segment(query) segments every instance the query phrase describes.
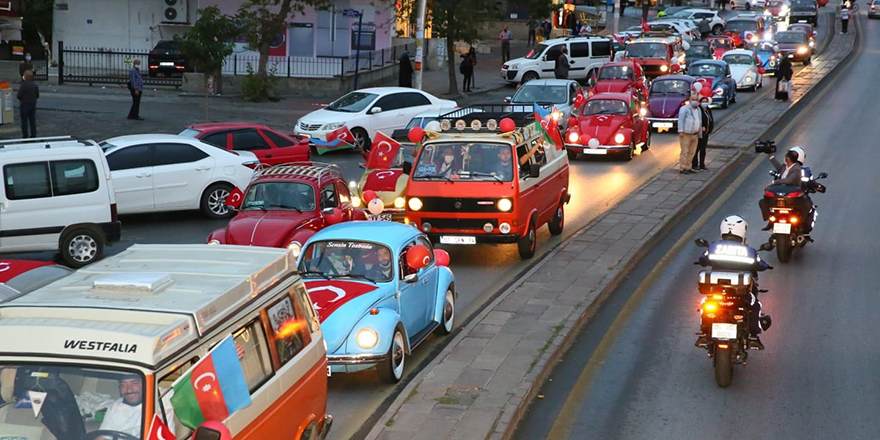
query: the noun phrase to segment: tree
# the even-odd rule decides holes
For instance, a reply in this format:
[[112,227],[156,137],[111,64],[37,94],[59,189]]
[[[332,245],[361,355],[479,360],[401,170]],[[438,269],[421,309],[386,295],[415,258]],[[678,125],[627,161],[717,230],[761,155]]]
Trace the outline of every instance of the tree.
[[486,21],[498,17],[498,13],[494,9],[494,2],[490,0],[433,0],[428,5],[431,15],[431,25],[433,31],[446,38],[446,46],[449,59],[447,64],[449,79],[449,85],[448,94],[453,95],[458,94],[456,69],[455,41],[459,41],[474,45],[479,38]]
[[52,38],[54,0],[17,0],[13,5],[14,10],[19,12],[22,16],[23,28],[23,39],[30,42],[41,40],[40,42],[50,43]]
[[[237,18],[242,26],[243,34],[250,47],[260,53],[258,67],[255,73],[255,80],[260,84],[270,84],[267,67],[270,47],[272,41],[280,33],[286,31],[286,25],[292,14],[304,12],[306,7],[310,7],[318,9],[328,7],[333,4],[333,0],[248,0],[238,8]],[[256,95],[249,98],[256,101],[264,101],[268,99],[270,87],[255,87]]]
[[234,38],[239,35],[240,31],[234,19],[221,13],[215,5],[199,10],[199,18],[189,30],[182,36],[175,36],[175,40],[179,43],[181,50],[185,55],[189,64],[197,71],[204,74],[205,90],[205,99],[204,106],[206,123],[208,120],[208,111],[209,77],[214,76],[219,82],[219,76],[225,59],[232,54],[234,46]]

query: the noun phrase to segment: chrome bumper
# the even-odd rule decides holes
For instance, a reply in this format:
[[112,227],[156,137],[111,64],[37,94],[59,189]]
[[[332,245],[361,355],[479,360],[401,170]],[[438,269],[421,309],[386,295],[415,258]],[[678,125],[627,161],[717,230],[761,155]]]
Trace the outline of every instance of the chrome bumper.
[[629,145],[601,145],[594,148],[587,146],[576,144],[565,144],[565,148],[578,153],[589,155],[606,155],[612,152],[624,152],[630,149]]
[[352,365],[375,364],[382,362],[386,359],[386,354],[361,354],[357,355],[327,355],[328,365]]

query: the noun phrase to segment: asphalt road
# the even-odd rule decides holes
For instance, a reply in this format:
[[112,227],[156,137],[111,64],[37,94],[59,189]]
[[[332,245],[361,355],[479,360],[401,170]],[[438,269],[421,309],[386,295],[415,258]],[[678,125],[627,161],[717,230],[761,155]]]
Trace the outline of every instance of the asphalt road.
[[[536,258],[526,261],[520,260],[515,245],[497,246],[448,247],[459,290],[458,310],[459,324],[471,316],[533,263],[574,232],[601,214],[654,175],[677,160],[679,149],[676,134],[653,134],[652,148],[629,163],[605,159],[595,160],[580,159],[573,162],[570,182],[572,201],[566,208],[566,230],[562,236],[551,238],[546,228],[540,230]],[[199,122],[201,102],[190,98],[184,99],[143,122],[122,121],[118,124],[107,124],[104,120],[110,114],[117,115],[127,110],[128,101],[124,97],[100,101],[100,97],[82,99],[61,94],[40,101],[59,110],[50,113],[52,120],[42,134],[63,134],[71,127],[76,127],[80,136],[102,139],[133,132],[175,132],[185,123]],[[422,345],[408,362],[408,376],[398,387],[380,383],[374,372],[334,376],[330,381],[329,412],[334,415],[333,439],[357,438],[367,432],[375,419],[411,377],[441,349],[444,340],[432,337]],[[203,243],[210,232],[225,225],[226,221],[211,221],[194,212],[177,212],[147,215],[123,216],[123,240],[107,250],[109,254],[119,253],[133,243]],[[347,180],[356,180],[363,171],[357,166],[362,160],[359,155],[348,152],[337,152],[314,159],[339,164]],[[769,76],[764,80],[769,86],[755,93],[740,91],[737,103],[726,110],[715,110],[716,123],[721,123],[732,113],[749,105],[755,97],[771,92],[773,80]],[[508,88],[459,100],[460,105],[475,102],[497,102],[512,92]],[[269,109],[257,120],[273,125],[288,125],[290,117],[279,116],[277,111]],[[51,259],[55,256],[50,253],[9,255],[15,258]],[[214,110],[213,117],[228,117],[235,120],[234,110]],[[824,32],[820,37],[820,45],[826,38]]]
[[[751,221],[748,240],[754,247],[767,240],[757,203],[768,180],[766,159],[756,156],[747,158],[728,183],[693,212],[648,255],[578,337],[577,341],[558,365],[515,434],[515,439],[723,439],[758,438],[779,439],[876,438],[876,427],[880,421],[880,396],[876,392],[878,351],[870,347],[871,336],[880,332],[876,314],[880,301],[873,288],[880,279],[880,273],[871,269],[876,255],[875,222],[880,210],[875,194],[873,154],[880,129],[871,110],[880,97],[872,79],[880,67],[880,25],[861,15],[862,49],[848,66],[776,137],[781,148],[802,144],[807,150],[807,163],[815,172],[827,172],[829,192],[813,196],[821,214],[813,235],[815,242],[796,254],[789,264],[780,264],[773,252],[764,257],[776,269],[761,273],[761,287],[771,290],[762,296],[765,312],[773,316],[773,327],[762,336],[766,351],[750,353],[747,366],[736,366],[732,386],[725,389],[715,385],[711,360],[693,344],[698,326],[696,279],[700,269],[691,264],[702,250],[691,244],[694,238],[718,239],[718,223],[727,215],[738,214]],[[748,166],[757,159],[758,167]]]

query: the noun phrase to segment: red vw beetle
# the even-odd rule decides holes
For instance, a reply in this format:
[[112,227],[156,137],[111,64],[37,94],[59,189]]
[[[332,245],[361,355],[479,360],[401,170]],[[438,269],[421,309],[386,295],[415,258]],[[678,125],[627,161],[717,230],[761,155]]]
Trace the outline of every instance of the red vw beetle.
[[595,84],[589,89],[589,96],[602,93],[620,93],[633,92],[640,96],[643,101],[647,96],[645,87],[646,81],[640,65],[634,61],[631,60],[627,61],[620,61],[605,63],[600,69],[595,79]]
[[645,109],[641,108],[635,96],[629,93],[602,93],[590,97],[583,106],[578,118],[571,117],[565,137],[565,145],[570,159],[576,158],[578,154],[593,155],[618,155],[628,161],[634,157],[636,148],[648,149],[650,142],[650,134]]
[[707,39],[714,50],[714,58],[720,60],[727,51],[735,49],[742,44],[742,41],[737,34],[731,32],[731,33],[720,36],[710,37]]
[[304,243],[318,231],[330,225],[343,221],[367,219],[362,209],[353,207],[348,188],[339,169],[332,165],[282,165],[267,168],[257,172],[243,195],[239,193],[232,193],[227,200],[228,207],[239,211],[226,227],[213,231],[208,238],[208,244],[223,244],[290,248],[297,257]]
[[255,154],[260,162],[265,165],[277,165],[286,163],[301,162],[310,160],[310,148],[308,138],[298,135],[290,135],[279,132],[264,125],[249,123],[206,123],[192,125],[183,130],[179,135],[193,137],[211,145],[230,151],[249,151]]

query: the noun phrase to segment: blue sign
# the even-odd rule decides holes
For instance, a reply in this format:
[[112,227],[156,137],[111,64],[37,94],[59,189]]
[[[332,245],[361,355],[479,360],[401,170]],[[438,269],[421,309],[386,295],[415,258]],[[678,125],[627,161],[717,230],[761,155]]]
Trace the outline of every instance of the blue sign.
[[92,19],[88,19],[87,22],[87,24],[92,24],[93,22],[93,20]]

